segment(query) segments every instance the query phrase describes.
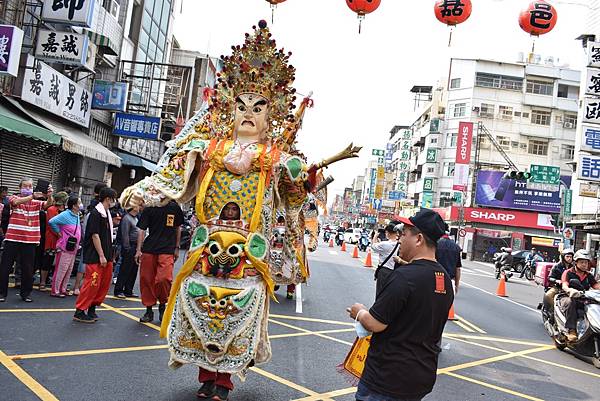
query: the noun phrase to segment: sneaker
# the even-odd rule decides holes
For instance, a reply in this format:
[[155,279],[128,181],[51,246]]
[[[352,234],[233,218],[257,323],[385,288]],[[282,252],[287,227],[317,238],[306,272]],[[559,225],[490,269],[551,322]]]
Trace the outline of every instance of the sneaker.
[[126,295],[123,293],[119,293],[115,295],[117,298],[122,299],[126,299]]
[[113,285],[116,284],[117,280],[117,277],[114,277],[112,281]]
[[158,311],[159,309],[159,321],[163,322],[162,321],[166,307],[166,304],[159,304]]
[[216,386],[215,393],[211,399],[217,401],[224,401],[228,400],[228,395],[230,390],[224,387],[220,386]]
[[78,309],[75,313],[73,317],[73,320],[78,322],[85,323],[95,323],[95,320],[89,316],[83,311]]
[[144,323],[148,323],[153,322],[154,318],[154,315],[152,311],[146,311],[146,313],[140,318],[140,322]]
[[125,294],[126,297],[131,298],[138,298],[139,296],[139,295],[135,293],[130,293],[132,294]]
[[34,301],[28,296],[24,296],[26,297],[21,297],[21,299],[25,302],[30,303]]
[[6,296],[0,296],[0,302],[5,302],[6,300]]
[[87,312],[87,316],[88,316],[91,318],[95,321],[96,321],[100,318],[98,316],[95,312],[96,306],[90,306]]
[[578,338],[576,330],[569,330],[568,334],[567,335],[567,341],[570,342],[576,342]]
[[202,387],[197,391],[197,397],[203,399],[209,399],[215,395],[215,387],[214,381],[209,381],[211,382],[207,382],[203,383]]

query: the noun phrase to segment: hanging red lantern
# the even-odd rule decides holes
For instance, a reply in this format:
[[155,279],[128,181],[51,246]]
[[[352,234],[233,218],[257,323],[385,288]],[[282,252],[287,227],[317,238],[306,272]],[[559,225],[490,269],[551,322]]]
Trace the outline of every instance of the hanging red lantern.
[[285,2],[287,0],[265,0],[269,3],[270,3],[272,11],[272,23],[274,23],[274,16],[275,8],[276,8],[278,4]]
[[453,26],[463,23],[470,17],[472,10],[472,5],[471,0],[438,0],[435,2],[434,9],[435,15],[438,20],[446,25]]
[[556,24],[557,20],[557,11],[551,4],[543,0],[538,0],[530,3],[528,7],[521,12],[519,16],[519,25],[524,31],[534,36],[538,36],[550,32]]
[[362,20],[366,17],[364,16],[376,10],[380,6],[381,0],[346,0],[347,6],[358,15],[359,23],[359,34],[361,31]]

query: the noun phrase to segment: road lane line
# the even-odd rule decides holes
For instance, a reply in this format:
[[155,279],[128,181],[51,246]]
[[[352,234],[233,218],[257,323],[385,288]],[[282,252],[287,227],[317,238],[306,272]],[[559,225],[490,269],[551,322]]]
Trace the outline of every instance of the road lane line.
[[522,398],[534,401],[545,401],[542,399],[531,396],[512,390],[502,387],[497,386],[490,383],[485,382],[451,372],[446,373],[446,375],[462,380],[466,381],[486,387],[502,392]]
[[478,290],[492,296],[497,299],[514,304],[521,307],[534,312],[537,314],[540,312],[538,310],[517,302],[505,297],[500,297],[488,291],[476,286],[466,282],[464,280],[460,283],[467,286]]
[[297,337],[313,335],[320,334],[328,334],[335,333],[352,332],[356,329],[334,329],[332,330],[326,330],[318,331],[310,332],[312,331],[304,332],[300,332],[281,334],[273,335],[269,335],[269,339],[276,339],[293,337]]
[[[74,308],[62,308],[50,309],[34,308],[29,309],[0,309],[0,313],[5,313],[28,312],[33,313],[44,312],[74,312]],[[140,307],[125,307],[121,308],[116,308],[116,309],[128,311],[133,311],[146,310],[146,308]],[[104,308],[98,308],[97,311],[106,311],[110,309]]]
[[459,321],[453,321],[455,324],[462,328],[466,331],[470,333],[475,333],[475,331],[466,325]]
[[331,320],[304,317],[275,314],[269,314],[269,317],[280,319],[285,319],[303,321],[310,322],[323,323],[341,325],[346,326],[350,326],[354,327],[354,323]]
[[338,252],[337,251],[333,251],[331,250],[328,252],[332,255],[338,255]]
[[301,314],[303,313],[302,306],[302,285],[300,282],[296,287],[296,313]]
[[313,335],[327,339],[344,344],[350,346],[354,345],[353,344],[353,343],[322,334],[318,334],[317,332],[304,329],[297,326],[292,325],[274,320],[269,318],[269,322],[280,325],[284,327],[285,327],[297,330],[302,332],[309,333]]
[[306,397],[293,400],[291,401],[318,401],[323,399],[323,397],[334,397],[351,394],[355,393],[357,391],[357,387],[348,387],[348,388],[332,391],[325,393],[320,394],[313,396]]
[[[250,370],[256,373],[279,383],[287,386],[310,396],[318,396],[320,397],[318,393],[314,391],[295,383],[276,375],[253,366]],[[318,400],[331,401],[335,401],[329,398],[317,398]]]
[[106,308],[111,311],[121,315],[137,322],[153,329],[160,331],[160,326],[158,326],[152,323],[140,323],[139,318],[128,313],[124,312],[117,308],[115,308],[111,306],[104,303],[103,302],[101,306],[102,306]]
[[457,314],[455,314],[455,317],[461,322],[466,325],[470,327],[477,332],[481,333],[482,334],[487,334],[485,331],[474,324],[468,321],[462,317]]
[[504,338],[485,336],[469,335],[446,333],[443,335],[449,338],[455,337],[459,338],[476,340],[487,341],[493,341],[506,343],[518,345],[533,346],[535,347],[550,346],[549,344],[545,344],[541,343],[518,340]]
[[113,348],[72,351],[58,352],[13,355],[8,356],[13,360],[20,360],[44,358],[61,357],[89,355],[111,353],[139,351],[162,349],[168,348],[168,345],[164,344],[162,345],[143,346],[131,347]]
[[5,354],[4,352],[0,351],[0,364],[4,365],[15,377],[32,391],[41,401],[60,401],[55,396],[38,382],[23,369]]

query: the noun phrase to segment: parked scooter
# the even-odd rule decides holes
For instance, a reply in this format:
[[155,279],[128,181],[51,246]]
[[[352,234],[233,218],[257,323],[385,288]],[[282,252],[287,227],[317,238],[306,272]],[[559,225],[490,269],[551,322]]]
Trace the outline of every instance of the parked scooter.
[[[577,340],[574,342],[568,342],[566,338],[568,331],[565,327],[566,317],[560,307],[560,299],[568,295],[564,293],[560,293],[554,297],[554,312],[552,316],[542,307],[542,316],[544,327],[553,340],[557,348],[561,350],[568,348],[577,354],[591,358],[595,367],[600,369],[600,290],[590,290],[588,291],[582,291],[579,300],[584,304],[583,312],[579,317],[577,324]],[[570,287],[576,288],[575,284]]]
[[366,232],[362,232],[359,241],[358,245],[360,251],[365,252],[369,246],[370,245],[370,241]]

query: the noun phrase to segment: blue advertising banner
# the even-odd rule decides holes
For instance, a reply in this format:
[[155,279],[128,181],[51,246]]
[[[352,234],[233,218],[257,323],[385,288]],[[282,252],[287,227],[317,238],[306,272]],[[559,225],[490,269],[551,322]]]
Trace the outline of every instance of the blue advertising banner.
[[154,117],[139,115],[124,113],[116,113],[115,120],[115,126],[113,132],[115,135],[127,137],[153,140],[157,140],[161,121],[160,117]]
[[117,111],[125,111],[127,101],[128,85],[127,83],[96,80],[94,84],[92,103],[92,108],[97,109]]
[[[560,213],[560,191],[547,191],[527,188],[527,181],[520,181],[502,178],[505,173],[501,171],[479,171],[477,175],[477,185],[476,190],[475,203],[480,206],[525,210],[552,213]],[[561,176],[561,180],[570,187],[571,184],[571,176]]]

